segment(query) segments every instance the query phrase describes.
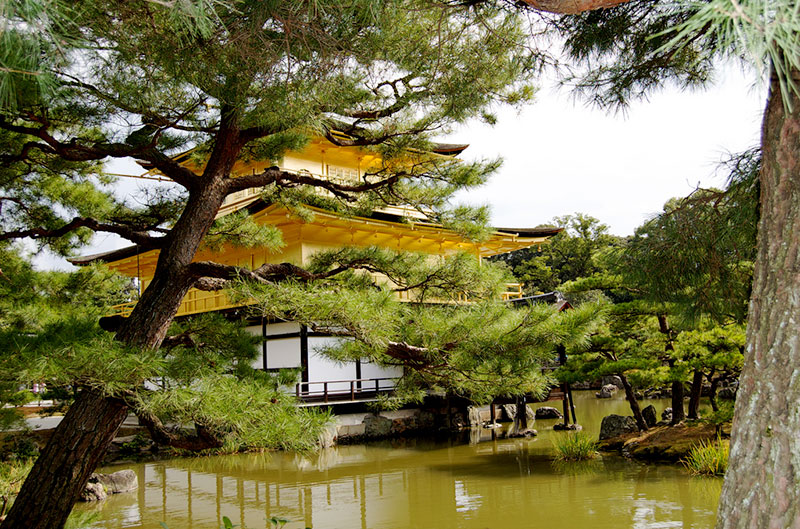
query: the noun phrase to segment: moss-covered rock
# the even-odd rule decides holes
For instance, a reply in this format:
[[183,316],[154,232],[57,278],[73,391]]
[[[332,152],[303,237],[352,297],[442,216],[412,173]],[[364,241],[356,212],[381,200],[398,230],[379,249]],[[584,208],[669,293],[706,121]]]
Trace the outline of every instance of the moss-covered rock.
[[625,456],[637,459],[646,460],[671,461],[676,462],[686,457],[690,450],[702,441],[711,441],[717,437],[714,425],[705,424],[693,425],[680,424],[675,426],[663,426],[652,428],[646,432],[640,433],[630,433],[601,441],[600,449],[606,451],[619,451]]

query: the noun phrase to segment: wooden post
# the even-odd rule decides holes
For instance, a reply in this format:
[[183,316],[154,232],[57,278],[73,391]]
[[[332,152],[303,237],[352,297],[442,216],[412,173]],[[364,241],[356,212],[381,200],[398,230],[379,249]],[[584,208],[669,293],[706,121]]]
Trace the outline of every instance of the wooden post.
[[350,382],[350,390],[351,400],[355,401],[355,383],[352,379]]
[[328,381],[324,382],[324,402],[327,403],[328,401]]
[[572,420],[573,424],[577,424],[577,420],[576,417],[573,397],[569,383],[564,384],[566,385],[567,393],[572,416]]
[[564,426],[566,427],[569,425],[570,411],[568,399],[568,384],[563,382],[562,386],[562,390],[563,394],[562,398],[563,410]]

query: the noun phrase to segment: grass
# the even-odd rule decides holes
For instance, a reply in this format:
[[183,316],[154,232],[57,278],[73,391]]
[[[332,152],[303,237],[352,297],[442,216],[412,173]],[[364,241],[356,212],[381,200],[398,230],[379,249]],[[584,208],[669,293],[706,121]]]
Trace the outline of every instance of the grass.
[[592,439],[589,435],[581,432],[573,432],[561,437],[555,438],[553,442],[556,452],[556,459],[562,461],[577,461],[588,460],[596,458],[599,454],[597,450],[597,442]]
[[702,441],[691,449],[687,457],[682,462],[685,467],[693,474],[698,475],[724,475],[728,465],[729,449],[729,443],[721,440],[718,436],[717,441]]

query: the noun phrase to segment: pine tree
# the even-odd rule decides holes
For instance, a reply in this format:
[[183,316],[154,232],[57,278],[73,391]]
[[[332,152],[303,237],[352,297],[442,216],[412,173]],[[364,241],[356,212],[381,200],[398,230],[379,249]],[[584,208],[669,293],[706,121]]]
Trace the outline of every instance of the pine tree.
[[[712,0],[703,4],[630,1],[614,9],[586,12],[574,17],[563,17],[555,22],[566,38],[567,50],[574,59],[589,67],[578,76],[576,86],[600,105],[623,105],[632,98],[642,97],[668,80],[683,86],[698,86],[708,81],[719,57],[750,59],[769,83],[769,93],[762,127],[757,256],[748,315],[746,354],[732,431],[731,458],[721,497],[717,528],[790,526],[798,520],[797,485],[800,481],[797,465],[790,463],[793,454],[798,452],[799,422],[784,404],[799,399],[788,365],[796,365],[799,351],[792,331],[800,307],[792,293],[798,291],[797,276],[793,273],[799,229],[798,196],[798,131],[800,127],[800,89],[797,84],[800,68],[797,40],[800,24],[795,2],[784,0],[750,0],[743,2]],[[770,379],[769,389],[758,381]]]
[[[123,3],[94,1],[80,3],[52,2],[45,13],[39,3],[17,2],[2,12],[4,28],[0,71],[3,189],[0,241],[28,237],[65,253],[85,240],[89,231],[113,232],[143,248],[160,250],[155,276],[131,314],[117,330],[114,343],[101,342],[125,369],[115,374],[101,370],[110,364],[84,347],[74,350],[96,368],[41,455],[4,524],[10,527],[61,527],[77,495],[131,406],[145,412],[151,405],[177,417],[185,394],[176,390],[167,402],[156,398],[140,403],[134,389],[153,374],[162,350],[185,332],[169,337],[169,324],[189,287],[219,288],[235,277],[249,277],[254,283],[322,279],[365,263],[354,258],[317,275],[295,267],[276,267],[258,272],[192,260],[203,241],[240,240],[240,244],[280,244],[275,230],[214,219],[226,195],[249,188],[264,188],[264,196],[296,207],[320,188],[327,192],[326,204],[346,212],[362,211],[378,204],[409,204],[425,210],[434,220],[477,237],[467,221],[481,218],[482,212],[447,208],[453,192],[482,183],[497,163],[457,164],[426,155],[432,135],[472,117],[490,118],[492,104],[524,102],[533,94],[528,82],[540,66],[540,58],[525,51],[526,29],[515,11],[501,7],[433,5],[425,2],[206,2],[155,3],[144,0]],[[335,144],[361,148],[379,155],[383,165],[357,183],[339,183],[272,167],[254,175],[232,175],[234,163],[241,159],[277,160],[285,150],[301,148],[315,134]],[[95,175],[104,159],[128,157],[142,161],[176,183],[181,192],[153,196],[146,206],[138,208],[119,201],[100,187],[106,180]],[[217,443],[211,412],[195,415],[197,445]],[[193,170],[175,161],[172,156],[192,148]],[[155,409],[149,427],[160,432]],[[172,439],[163,432],[168,443],[183,443],[187,438]]]

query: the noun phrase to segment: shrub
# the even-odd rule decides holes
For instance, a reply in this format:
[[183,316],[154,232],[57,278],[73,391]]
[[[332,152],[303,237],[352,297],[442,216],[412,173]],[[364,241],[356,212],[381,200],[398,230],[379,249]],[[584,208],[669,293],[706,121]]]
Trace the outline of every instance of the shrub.
[[698,475],[723,475],[727,469],[729,452],[729,443],[718,437],[716,441],[701,441],[699,445],[693,447],[686,458],[682,462],[685,467],[693,474]]
[[596,458],[599,454],[597,450],[597,443],[587,434],[579,432],[574,432],[558,438],[553,441],[556,452],[556,459],[564,461],[576,461],[592,459]]
[[18,493],[21,486],[33,465],[33,459],[28,459],[24,460],[16,460],[5,463],[0,463],[0,516],[4,516],[10,504],[11,498]]

